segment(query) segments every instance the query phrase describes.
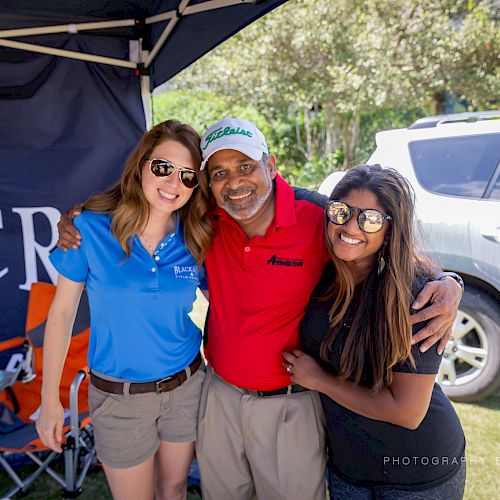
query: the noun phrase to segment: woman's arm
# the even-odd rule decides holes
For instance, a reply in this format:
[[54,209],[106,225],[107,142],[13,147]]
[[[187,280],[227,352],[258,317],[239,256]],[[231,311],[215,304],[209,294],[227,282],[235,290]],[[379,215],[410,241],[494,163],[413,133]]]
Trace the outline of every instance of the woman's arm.
[[367,388],[348,381],[342,381],[337,377],[323,370],[314,358],[300,351],[296,350],[291,353],[283,353],[286,367],[290,372],[292,381],[310,389],[321,392],[348,409],[365,417],[390,423],[413,430],[418,427],[427,413],[434,384],[435,378],[434,374],[393,373],[393,382],[390,388],[385,388],[374,394]]
[[43,360],[42,404],[39,418],[36,423],[38,433],[44,444],[56,451],[61,452],[62,432],[64,420],[64,410],[60,402],[59,393],[59,388],[62,372],[70,341],[72,329],[81,295],[84,287],[84,283],[77,283],[59,275],[56,293],[50,308],[44,335]]

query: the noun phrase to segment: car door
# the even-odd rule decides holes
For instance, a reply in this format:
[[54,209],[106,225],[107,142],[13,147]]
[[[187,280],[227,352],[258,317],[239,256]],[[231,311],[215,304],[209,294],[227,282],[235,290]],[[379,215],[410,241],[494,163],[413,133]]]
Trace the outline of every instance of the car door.
[[[476,266],[484,273],[492,277],[493,282],[500,284],[500,158],[481,202],[482,210],[481,219],[471,221],[469,232],[472,253],[474,257]],[[496,146],[500,157],[500,137],[499,142]]]
[[453,137],[445,137],[413,141],[408,144],[411,159],[416,178],[425,192],[418,193],[417,210],[419,218],[423,223],[433,250],[437,252],[445,267],[466,272],[474,276],[479,272],[485,281],[500,289],[500,202],[498,198],[500,189],[494,188],[498,182],[500,155],[500,134],[493,133]]

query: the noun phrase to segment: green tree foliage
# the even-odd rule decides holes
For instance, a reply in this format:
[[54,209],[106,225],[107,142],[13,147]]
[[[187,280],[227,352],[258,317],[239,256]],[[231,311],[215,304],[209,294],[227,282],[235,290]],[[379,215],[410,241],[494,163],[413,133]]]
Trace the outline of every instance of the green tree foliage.
[[211,125],[222,117],[235,116],[252,121],[266,134],[270,134],[269,123],[265,116],[250,104],[245,105],[244,101],[238,102],[210,92],[205,91],[199,92],[178,90],[164,93],[154,96],[153,103],[154,124],[169,119],[176,119],[191,125],[201,134]]
[[[500,92],[500,71],[499,67],[500,39],[493,0],[427,0],[419,2],[412,0],[290,0],[286,4],[250,26],[182,73],[173,82],[173,87],[220,96],[194,112],[195,119],[206,126],[202,116],[227,115],[227,106],[240,105],[244,109],[251,108],[267,121],[270,140],[279,156],[286,160],[287,173],[294,178],[300,177],[308,184],[316,182],[324,172],[367,159],[368,145],[373,144],[373,129],[408,125],[416,116],[427,114],[431,97],[438,92],[454,92],[475,107],[486,108],[493,105]],[[400,114],[396,110],[410,110]]]

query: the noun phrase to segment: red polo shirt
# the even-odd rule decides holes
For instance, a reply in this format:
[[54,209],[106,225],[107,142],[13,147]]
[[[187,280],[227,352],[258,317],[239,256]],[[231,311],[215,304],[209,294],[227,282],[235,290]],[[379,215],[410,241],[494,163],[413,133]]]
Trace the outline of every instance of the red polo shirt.
[[205,349],[205,354],[216,372],[229,383],[244,388],[255,390],[272,390],[287,386],[290,382],[289,375],[282,366],[282,351],[296,349],[299,345],[299,325],[310,297],[329,259],[324,240],[324,209],[320,205],[324,200],[318,196],[317,204],[302,198],[306,190],[295,190],[278,175],[276,179],[275,204],[275,216],[265,235],[248,238],[235,220],[219,207],[215,215],[216,236],[206,259],[210,305],[208,324],[208,343]]

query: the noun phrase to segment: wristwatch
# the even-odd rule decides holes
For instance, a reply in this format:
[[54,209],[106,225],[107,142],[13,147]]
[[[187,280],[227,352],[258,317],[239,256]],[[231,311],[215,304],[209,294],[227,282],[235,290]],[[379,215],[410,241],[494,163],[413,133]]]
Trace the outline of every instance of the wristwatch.
[[441,272],[434,277],[434,280],[441,280],[447,277],[449,277],[455,280],[460,286],[462,290],[462,294],[464,291],[464,282],[461,276],[454,272]]

